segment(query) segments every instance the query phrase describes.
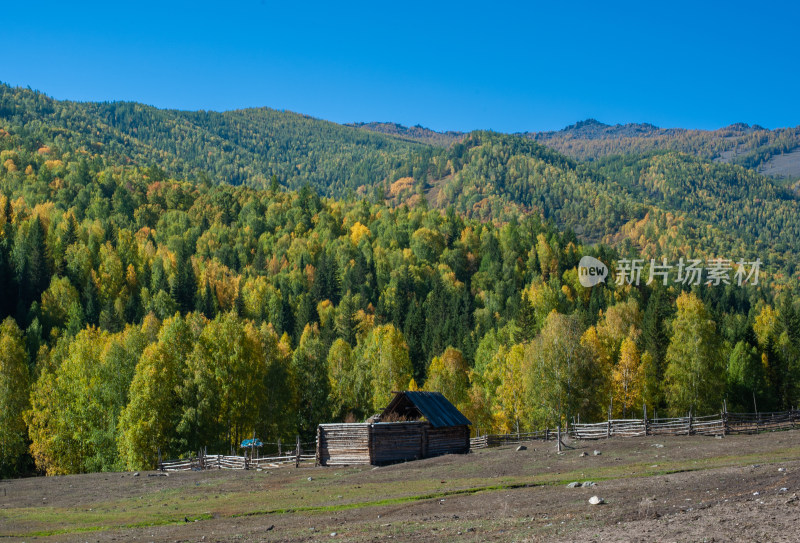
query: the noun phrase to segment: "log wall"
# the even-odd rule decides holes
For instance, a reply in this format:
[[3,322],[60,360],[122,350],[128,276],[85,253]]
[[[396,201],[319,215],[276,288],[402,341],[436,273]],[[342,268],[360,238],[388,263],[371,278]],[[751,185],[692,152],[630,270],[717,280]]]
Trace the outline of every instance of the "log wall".
[[342,465],[371,464],[370,443],[370,424],[361,424],[327,424],[319,425],[317,439],[317,462],[321,465]]
[[445,454],[460,453],[467,453],[470,449],[470,434],[468,426],[456,426],[454,427],[435,428],[430,427],[427,432],[428,439],[427,456],[436,456]]
[[425,458],[426,423],[418,422],[389,422],[371,424],[371,451],[373,464],[382,464]]
[[370,464],[378,465],[430,457],[444,454],[469,452],[469,428],[465,426],[438,428],[434,428],[427,422],[410,421],[404,422],[342,424],[323,424],[318,426],[317,445],[317,462],[321,465],[347,465]]

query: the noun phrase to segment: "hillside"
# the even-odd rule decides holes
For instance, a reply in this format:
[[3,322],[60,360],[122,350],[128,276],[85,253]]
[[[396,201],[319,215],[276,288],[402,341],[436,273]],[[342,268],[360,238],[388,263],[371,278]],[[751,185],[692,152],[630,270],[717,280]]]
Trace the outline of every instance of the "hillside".
[[[402,141],[358,129],[271,110],[220,113],[164,111],[136,104],[79,104],[55,101],[30,91],[6,89],[0,109],[0,348],[0,439],[0,477],[29,473],[66,474],[152,466],[159,451],[173,457],[203,448],[227,450],[254,434],[275,439],[312,438],[318,421],[363,419],[386,404],[388,391],[418,387],[443,391],[478,426],[508,433],[518,427],[552,426],[579,413],[584,421],[604,415],[610,397],[619,415],[647,404],[661,412],[716,412],[724,398],[732,408],[757,401],[760,409],[786,409],[800,401],[800,324],[795,301],[800,225],[796,195],[751,170],[673,151],[578,161],[525,137],[476,131],[445,148]],[[760,282],[713,284],[708,275],[693,283],[672,273],[671,281],[635,284],[614,281],[622,257],[645,258],[762,260]],[[598,258],[610,268],[608,281],[587,289],[579,279],[578,264],[583,256]],[[237,172],[243,176],[233,184],[219,172]]]
[[411,127],[407,127],[398,123],[382,122],[370,122],[368,123],[361,122],[350,125],[358,128],[392,136],[399,139],[413,141],[441,147],[446,147],[454,143],[462,140],[466,135],[466,133],[453,131],[439,132],[418,125]]
[[[590,119],[556,133],[528,134],[529,138],[485,132],[443,133],[384,122],[344,126],[298,114],[262,108],[219,113],[164,110],[133,103],[78,103],[51,99],[40,93],[0,85],[0,126],[6,134],[2,148],[13,149],[23,141],[54,154],[82,152],[114,164],[127,164],[150,170],[150,178],[176,177],[265,188],[274,175],[279,184],[294,190],[309,185],[322,195],[341,199],[355,195],[387,199],[395,205],[418,202],[423,195],[430,205],[443,209],[451,206],[469,218],[506,221],[529,212],[573,232],[586,241],[617,243],[624,239],[655,256],[657,245],[674,257],[692,248],[700,254],[763,254],[772,267],[783,268],[792,263],[783,253],[800,249],[795,196],[750,171],[708,161],[754,162],[760,156],[795,145],[796,131],[770,131],[738,124],[715,132],[662,129],[646,124],[609,126]],[[792,172],[794,152],[770,157],[772,172]],[[660,194],[641,173],[656,171],[676,186]],[[640,227],[644,221],[679,228],[671,239],[656,241],[657,231]],[[623,151],[631,158],[620,161],[597,159]],[[653,151],[689,154],[657,159]],[[577,161],[566,156],[595,159],[596,164]],[[760,202],[757,211],[749,202]]]
[[648,153],[654,151],[674,151],[686,153],[700,158],[738,165],[753,169],[765,174],[794,180],[800,178],[800,156],[795,152],[800,146],[800,127],[768,130],[756,125],[752,126],[740,123],[712,131],[675,128],[666,129],[647,124],[608,125],[593,119],[589,119],[567,127],[559,131],[526,133],[525,136],[576,159],[596,159],[611,155]]
[[449,148],[443,156],[434,157],[430,175],[425,183],[392,184],[389,192],[390,202],[401,203],[423,184],[429,204],[441,208],[452,206],[466,216],[479,219],[508,221],[525,214],[533,213],[565,230],[574,231],[582,240],[617,245],[626,240],[641,251],[644,256],[677,258],[682,255],[748,255],[748,259],[759,257],[776,269],[784,269],[789,277],[795,273],[794,251],[800,250],[800,216],[797,212],[800,196],[776,182],[740,166],[719,163],[682,153],[668,152],[612,157],[584,163],[569,158],[529,139],[487,132],[474,132]]
[[305,115],[263,108],[222,112],[163,110],[141,104],[124,102],[84,103],[54,100],[41,93],[0,84],[0,124],[9,133],[63,149],[98,154],[120,164],[133,164],[144,168],[154,165],[173,176],[197,179],[207,176],[215,182],[265,187],[274,174],[286,188],[298,189],[307,183],[323,195],[344,197],[362,187],[367,188],[395,173],[396,177],[413,174],[415,166],[426,159],[424,147],[364,130],[315,119]]

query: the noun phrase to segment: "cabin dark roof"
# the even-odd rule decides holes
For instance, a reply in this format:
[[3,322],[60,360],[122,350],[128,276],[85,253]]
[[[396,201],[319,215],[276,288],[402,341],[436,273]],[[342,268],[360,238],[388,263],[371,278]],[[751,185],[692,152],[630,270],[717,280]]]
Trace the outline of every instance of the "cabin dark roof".
[[383,412],[382,417],[392,413],[413,420],[424,416],[434,428],[466,425],[472,424],[445,396],[438,392],[410,391],[398,392]]

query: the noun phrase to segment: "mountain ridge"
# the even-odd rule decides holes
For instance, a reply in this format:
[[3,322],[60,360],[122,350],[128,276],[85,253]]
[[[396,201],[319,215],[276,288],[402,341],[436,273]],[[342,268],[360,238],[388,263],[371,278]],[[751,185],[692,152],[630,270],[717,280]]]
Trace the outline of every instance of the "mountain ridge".
[[[740,249],[754,256],[759,247],[769,249],[774,267],[783,268],[792,261],[787,250],[800,250],[800,222],[796,214],[797,196],[750,168],[713,159],[727,136],[746,137],[753,151],[795,141],[784,132],[782,140],[751,139],[764,136],[757,128],[738,124],[715,132],[717,147],[710,146],[707,132],[671,132],[646,124],[613,127],[589,118],[564,130],[583,133],[585,139],[536,137],[482,131],[460,134],[446,147],[374,132],[375,125],[349,126],[264,107],[221,112],[162,110],[133,102],[78,104],[50,99],[40,93],[0,85],[0,128],[10,135],[0,138],[0,148],[12,153],[18,139],[34,139],[39,147],[81,154],[90,159],[137,166],[154,179],[163,177],[266,188],[276,183],[292,190],[308,188],[333,199],[363,198],[389,201],[395,205],[426,203],[443,210],[452,207],[467,217],[504,222],[533,213],[589,241],[628,242],[653,255],[668,248],[686,255],[690,248],[711,255]],[[428,129],[384,123],[379,128],[431,139],[436,133]],[[608,133],[635,132],[658,134],[652,138],[608,137]],[[598,155],[592,159],[576,157],[581,144]],[[658,238],[669,224],[678,229],[669,240]],[[619,142],[640,153],[611,153]],[[30,161],[20,157],[18,167],[25,169]],[[558,148],[566,142],[573,146],[566,152]],[[645,221],[655,221],[659,226],[645,228]]]

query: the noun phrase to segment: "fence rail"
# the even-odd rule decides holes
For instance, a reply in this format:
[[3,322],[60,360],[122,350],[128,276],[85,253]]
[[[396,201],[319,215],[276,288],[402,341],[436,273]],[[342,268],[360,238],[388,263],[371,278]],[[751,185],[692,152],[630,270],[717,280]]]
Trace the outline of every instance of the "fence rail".
[[558,432],[554,429],[546,429],[538,431],[509,434],[487,434],[480,436],[470,438],[470,449],[477,449],[502,446],[505,445],[518,444],[523,442],[539,440],[544,441],[555,440]]
[[280,441],[273,443],[266,443],[262,445],[277,445],[277,452],[273,454],[262,456],[258,453],[258,448],[254,447],[250,448],[251,454],[242,456],[232,455],[207,454],[206,450],[202,450],[195,456],[183,459],[177,459],[162,461],[159,450],[158,470],[163,471],[194,471],[220,469],[266,469],[275,468],[288,464],[294,464],[297,468],[302,463],[312,462],[316,463],[316,454],[304,454],[304,451],[316,451],[316,442],[301,442],[298,436],[293,449],[284,450]]
[[[768,431],[791,429],[800,425],[800,410],[763,413],[730,413],[724,410],[719,415],[677,417],[671,418],[613,419],[596,423],[574,423],[561,433],[577,439],[588,440],[615,437],[627,437],[667,435],[707,435],[750,434]],[[306,462],[316,462],[316,454],[303,454],[304,450],[315,450],[315,442],[302,443],[298,442],[293,450],[284,451],[280,442],[264,444],[277,446],[277,453],[267,456],[237,456],[200,454],[191,458],[159,461],[158,469],[164,471],[181,471],[223,469],[267,469],[293,463],[297,466]],[[488,448],[539,440],[544,441],[557,440],[557,429],[548,429],[510,434],[485,434],[470,439],[470,450]]]
[[294,455],[252,458],[245,456],[213,455],[194,456],[190,458],[163,461],[159,465],[159,471],[194,471],[220,469],[263,469],[276,468],[282,465],[315,462],[315,454],[302,454]]
[[[666,418],[614,419],[596,423],[575,423],[563,430],[563,434],[577,439],[588,440],[615,437],[698,435],[715,436],[733,434],[745,434],[790,429],[800,426],[800,410],[792,410],[784,412],[756,413],[729,413],[723,408],[722,413],[714,415]],[[470,449],[477,449],[522,443],[526,441],[556,439],[556,430],[548,429],[540,431],[508,434],[488,434],[470,438]]]
[[613,437],[628,437],[650,435],[721,435],[754,433],[795,428],[800,421],[800,411],[796,410],[770,413],[730,413],[723,410],[720,414],[697,417],[690,415],[686,417],[644,419],[611,419],[604,422],[587,424],[573,424],[568,431],[570,436],[579,439],[597,439]]

